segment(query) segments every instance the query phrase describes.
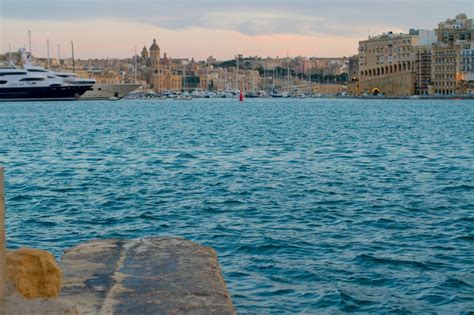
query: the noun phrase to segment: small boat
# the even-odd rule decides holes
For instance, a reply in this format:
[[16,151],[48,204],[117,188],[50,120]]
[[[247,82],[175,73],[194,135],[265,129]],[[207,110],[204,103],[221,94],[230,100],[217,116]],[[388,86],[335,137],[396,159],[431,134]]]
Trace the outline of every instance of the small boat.
[[282,94],[276,90],[273,90],[269,95],[273,98],[283,98],[283,94]]
[[179,95],[175,97],[174,100],[191,100],[193,99],[191,95]]

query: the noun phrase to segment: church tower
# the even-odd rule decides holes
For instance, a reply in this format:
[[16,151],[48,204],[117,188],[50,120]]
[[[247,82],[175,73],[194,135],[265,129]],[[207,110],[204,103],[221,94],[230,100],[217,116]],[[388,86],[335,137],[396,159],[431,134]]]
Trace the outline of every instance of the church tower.
[[156,42],[156,38],[155,40],[154,38],[153,43],[150,47],[149,51],[150,61],[150,66],[152,70],[151,81],[151,87],[156,91],[154,92],[160,93],[163,89],[163,79],[162,75],[161,64],[160,49]]
[[154,38],[153,43],[150,47],[149,52],[150,53],[151,65],[153,69],[157,69],[160,68],[160,49],[156,42],[156,38],[155,40]]

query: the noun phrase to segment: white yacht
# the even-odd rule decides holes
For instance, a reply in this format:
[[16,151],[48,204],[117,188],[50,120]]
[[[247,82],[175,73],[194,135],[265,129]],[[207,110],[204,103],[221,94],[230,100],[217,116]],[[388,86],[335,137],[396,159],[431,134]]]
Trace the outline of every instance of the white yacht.
[[78,83],[72,84],[66,82],[61,78],[46,72],[31,72],[25,69],[19,69],[12,65],[10,67],[0,69],[0,101],[12,101],[35,100],[77,100],[87,91],[92,88],[93,83]]
[[80,85],[85,84],[93,84],[92,88],[82,95],[81,100],[109,100],[113,99],[115,100],[123,98],[140,87],[140,84],[107,84],[97,83],[96,80],[78,78],[75,73],[56,72],[37,66],[28,65],[24,67],[28,72],[37,74],[42,73],[51,76],[63,79],[67,83]]

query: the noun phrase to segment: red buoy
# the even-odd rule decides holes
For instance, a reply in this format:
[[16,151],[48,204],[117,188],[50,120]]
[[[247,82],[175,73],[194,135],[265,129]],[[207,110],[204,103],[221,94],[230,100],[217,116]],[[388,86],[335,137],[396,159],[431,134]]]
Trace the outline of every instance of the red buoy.
[[244,97],[243,92],[244,91],[240,90],[239,101],[242,102],[244,101]]

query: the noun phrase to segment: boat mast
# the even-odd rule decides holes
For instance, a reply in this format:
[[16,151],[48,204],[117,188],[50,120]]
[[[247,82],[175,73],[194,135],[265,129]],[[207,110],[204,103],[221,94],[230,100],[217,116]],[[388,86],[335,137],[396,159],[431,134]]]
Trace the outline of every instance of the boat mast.
[[186,92],[186,73],[185,75],[186,67],[184,60],[183,63],[183,91]]
[[57,47],[58,49],[58,61],[59,71],[61,71],[61,62],[60,49],[60,45],[59,43]]
[[137,81],[137,70],[138,62],[137,58],[138,60],[137,50],[137,46],[135,46],[135,52],[133,62],[134,78],[134,82],[136,85]]
[[50,49],[49,38],[47,41],[47,68],[50,69]]
[[224,83],[225,81],[224,86],[224,91],[227,91],[227,68],[224,68]]
[[275,67],[273,67],[272,72],[272,92],[276,91],[275,90]]
[[73,41],[71,41],[72,58],[72,60],[73,74],[75,71],[75,67],[74,52],[74,48]]
[[252,79],[252,93],[255,93],[255,76],[253,60],[252,61],[251,71]]
[[29,41],[29,50],[30,58],[32,58],[32,51],[31,36],[31,30],[28,31]]
[[290,91],[290,64],[289,53],[287,49],[287,60],[288,64],[287,69],[287,84],[288,94]]
[[[275,82],[275,85],[278,89],[278,85],[280,82],[280,63],[278,63],[278,67],[276,69],[276,74],[277,78]],[[281,87],[280,88],[281,90]]]
[[239,88],[238,80],[239,68],[239,63],[238,56],[236,56],[236,86],[237,90],[241,90]]

